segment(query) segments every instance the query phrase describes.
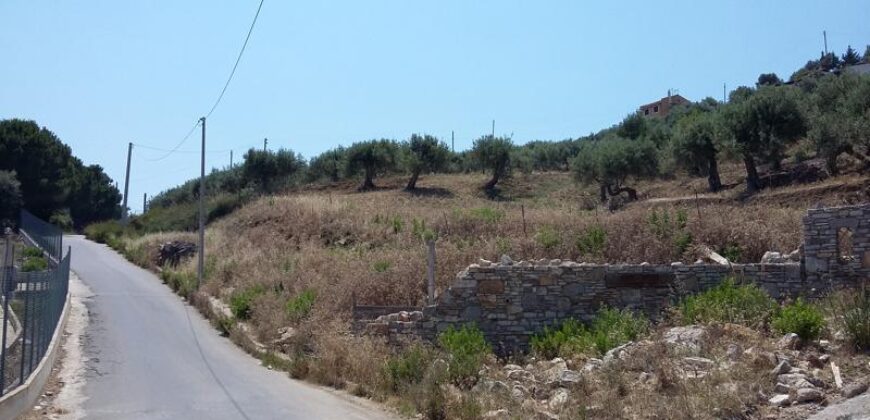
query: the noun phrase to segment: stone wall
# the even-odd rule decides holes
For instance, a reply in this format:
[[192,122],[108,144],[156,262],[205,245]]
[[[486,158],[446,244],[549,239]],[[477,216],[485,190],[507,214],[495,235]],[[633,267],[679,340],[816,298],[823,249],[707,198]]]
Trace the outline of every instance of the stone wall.
[[[804,219],[804,251],[805,273],[807,282],[819,288],[823,288],[833,283],[848,281],[855,282],[870,278],[870,204],[863,205],[815,209],[809,209]],[[840,248],[849,248],[849,246],[841,247],[838,238],[841,234],[845,236],[843,245],[851,245],[851,250]]]
[[[496,351],[503,354],[527,348],[529,337],[570,317],[588,322],[602,305],[641,312],[653,319],[660,317],[664,309],[686,295],[697,293],[719,284],[727,277],[733,277],[739,282],[751,282],[759,285],[775,298],[803,296],[817,297],[831,288],[852,285],[868,278],[870,246],[870,211],[867,205],[809,211],[804,223],[806,241],[805,252],[801,263],[750,264],[684,264],[677,262],[667,265],[605,265],[556,260],[523,261],[514,262],[505,256],[499,264],[482,260],[458,274],[456,282],[439,296],[435,304],[424,309],[421,319],[386,315],[368,325],[368,331],[397,338],[410,334],[430,339],[448,328],[473,323],[481,329]],[[837,230],[846,226],[852,233],[852,251],[858,258],[839,258],[837,247]]]

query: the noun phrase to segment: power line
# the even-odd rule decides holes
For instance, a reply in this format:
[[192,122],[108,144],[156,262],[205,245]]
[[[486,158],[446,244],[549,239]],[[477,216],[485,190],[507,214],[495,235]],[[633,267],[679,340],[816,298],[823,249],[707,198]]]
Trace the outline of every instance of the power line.
[[[137,143],[133,144],[138,148],[163,152],[168,152],[173,150],[144,145]],[[201,151],[191,150],[174,150],[174,153],[201,153]],[[207,150],[206,153],[225,153],[230,151],[230,149],[223,149],[219,150]]]
[[235,63],[229,76],[220,94],[214,104],[204,118],[208,118],[220,103],[229,85],[240,62],[258,18],[264,0],[261,0],[242,47],[239,53]]
[[144,159],[147,161],[155,162],[160,161],[168,157],[177,151],[183,144],[192,134],[199,125],[201,123],[197,120],[196,124],[191,128],[181,141],[165,154],[155,159]]
[[[243,44],[228,78],[217,99],[209,111],[206,115],[206,119],[211,115],[220,103],[232,80],[245,50],[260,13],[264,0],[261,0],[259,4],[256,12]],[[176,146],[171,149],[165,154],[155,159],[147,159],[145,160],[153,162],[162,160],[168,157],[177,151],[192,134],[201,123],[201,120],[198,119],[196,123]]]

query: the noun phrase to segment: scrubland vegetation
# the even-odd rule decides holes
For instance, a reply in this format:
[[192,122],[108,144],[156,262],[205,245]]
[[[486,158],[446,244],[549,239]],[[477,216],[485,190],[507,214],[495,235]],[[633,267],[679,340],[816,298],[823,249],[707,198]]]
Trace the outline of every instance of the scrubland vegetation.
[[[369,305],[422,305],[425,294],[425,240],[436,240],[436,289],[447,289],[459,271],[479,258],[494,260],[506,253],[515,259],[555,258],[591,262],[671,263],[696,261],[699,247],[709,247],[735,262],[757,262],[767,250],[790,252],[801,244],[801,219],[808,206],[867,202],[870,196],[867,135],[870,115],[870,78],[829,75],[831,57],[825,56],[795,73],[789,86],[766,74],[759,78],[758,87],[736,89],[726,105],[708,99],[677,110],[665,120],[649,120],[633,114],[617,125],[585,138],[514,146],[509,138],[482,136],[472,150],[454,154],[432,136],[415,135],[406,142],[374,140],[328,151],[306,162],[290,151],[250,151],[243,166],[211,174],[204,285],[195,290],[195,259],[172,266],[156,267],[157,246],[169,240],[194,241],[194,181],[156,196],[149,211],[124,228],[111,221],[87,227],[87,236],[116,248],[137,264],[159,271],[166,284],[195,303],[213,295],[229,306],[232,318],[215,321],[237,340],[243,325],[269,352],[264,361],[293,375],[389,403],[405,415],[422,414],[427,418],[478,418],[501,408],[517,419],[540,415],[542,411],[566,418],[762,418],[770,414],[800,418],[808,412],[798,406],[776,412],[761,396],[773,393],[769,372],[783,356],[805,366],[822,353],[835,358],[846,376],[866,380],[867,349],[870,344],[870,299],[865,291],[843,291],[820,301],[776,302],[755,286],[728,283],[677,303],[662,321],[654,323],[626,311],[604,308],[589,326],[571,319],[534,337],[532,353],[498,361],[473,325],[444,333],[436,342],[391,347],[378,338],[348,335],[352,301]],[[663,342],[670,327],[700,326],[706,333],[692,351],[693,363],[715,363],[718,368],[704,367],[705,375],[687,373],[685,352]],[[784,333],[796,333],[804,344],[803,350],[776,348],[776,340]],[[581,379],[560,382],[548,373],[557,368],[584,372]],[[611,353],[622,345],[630,358]]]

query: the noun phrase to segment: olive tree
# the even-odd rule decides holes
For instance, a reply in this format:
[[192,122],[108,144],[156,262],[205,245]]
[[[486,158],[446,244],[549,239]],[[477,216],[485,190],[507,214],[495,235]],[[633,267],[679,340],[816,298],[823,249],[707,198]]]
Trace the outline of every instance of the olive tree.
[[617,137],[612,137],[591,142],[583,146],[573,162],[573,169],[577,180],[586,184],[598,184],[600,191],[600,199],[605,202],[608,196],[616,196],[626,192],[630,200],[637,200],[637,191],[627,185],[629,181],[656,175],[658,166],[657,149],[651,141],[645,140],[633,140]]
[[450,152],[446,144],[431,135],[423,135],[413,134],[407,142],[403,145],[402,152],[402,166],[410,173],[410,177],[405,189],[411,191],[416,189],[416,184],[420,174],[423,172],[434,172],[443,170],[449,159]]
[[511,154],[513,147],[512,139],[505,137],[496,137],[488,135],[475,140],[472,150],[472,154],[474,158],[483,169],[487,169],[491,171],[492,175],[489,181],[484,184],[483,188],[488,191],[493,190],[499,181],[499,180],[508,175],[511,167]]
[[375,188],[374,179],[377,175],[385,173],[396,168],[398,147],[394,140],[381,139],[355,143],[347,149],[346,156],[346,173],[349,175],[363,173],[363,180],[358,189],[360,191],[370,190]]
[[672,138],[671,149],[677,164],[693,174],[707,176],[710,191],[715,192],[721,189],[722,185],[719,173],[717,157],[719,137],[716,116],[712,113],[696,112],[688,115],[678,122],[675,134]]
[[806,134],[807,129],[804,115],[796,97],[798,93],[797,89],[786,86],[779,87],[765,86],[754,92],[741,89],[739,98],[732,93],[732,102],[723,108],[723,122],[728,134],[730,145],[742,156],[747,174],[747,190],[753,192],[762,188],[756,162],[760,160],[770,163],[775,169],[779,168],[787,146]]

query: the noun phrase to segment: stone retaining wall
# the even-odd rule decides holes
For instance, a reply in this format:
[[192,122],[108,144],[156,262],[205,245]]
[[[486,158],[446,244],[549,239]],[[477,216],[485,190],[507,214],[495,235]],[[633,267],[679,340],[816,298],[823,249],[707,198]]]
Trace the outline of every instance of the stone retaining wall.
[[[684,296],[702,291],[721,283],[727,277],[733,277],[739,282],[751,282],[759,285],[775,298],[803,296],[816,297],[832,288],[853,285],[868,278],[870,262],[870,204],[830,209],[810,210],[805,220],[804,230],[807,239],[802,262],[767,264],[698,264],[688,265],[677,262],[669,265],[605,265],[556,260],[521,261],[515,263],[505,256],[499,264],[481,260],[480,264],[473,264],[459,274],[455,283],[438,297],[435,305],[425,308],[421,320],[407,320],[386,316],[368,324],[368,331],[395,339],[409,334],[430,339],[448,328],[474,323],[482,330],[496,351],[503,354],[526,348],[530,337],[545,328],[570,317],[588,322],[602,305],[641,312],[653,319],[658,318],[666,308]],[[836,231],[845,225],[852,231],[852,251],[861,258],[838,259]]]

